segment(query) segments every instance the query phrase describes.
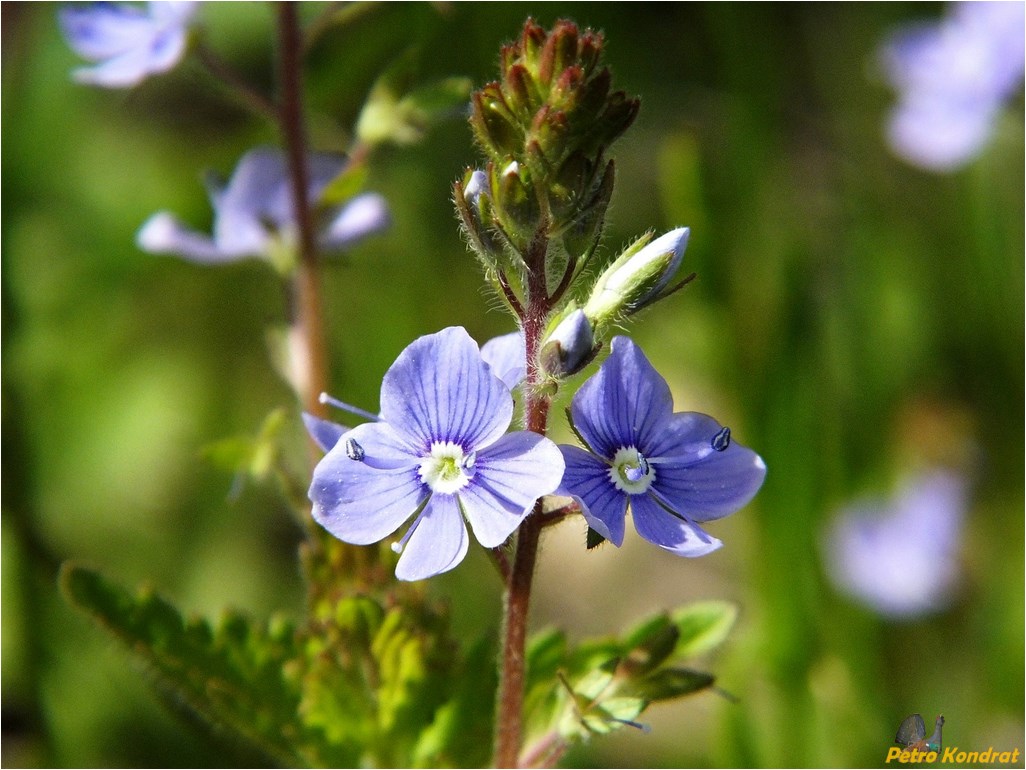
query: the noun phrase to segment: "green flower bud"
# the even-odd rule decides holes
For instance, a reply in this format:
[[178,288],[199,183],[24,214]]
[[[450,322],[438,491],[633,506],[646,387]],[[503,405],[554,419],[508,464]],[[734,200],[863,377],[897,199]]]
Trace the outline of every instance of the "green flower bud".
[[650,235],[641,237],[625,251],[598,279],[584,308],[585,313],[596,329],[604,327],[634,313],[661,298],[661,294],[680,266],[690,233],[689,228],[683,226],[668,233],[649,243]]

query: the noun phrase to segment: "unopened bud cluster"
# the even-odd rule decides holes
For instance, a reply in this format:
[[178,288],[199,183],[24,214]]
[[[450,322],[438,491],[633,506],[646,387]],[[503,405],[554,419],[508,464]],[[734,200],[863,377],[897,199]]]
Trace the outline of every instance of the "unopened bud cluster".
[[563,251],[574,259],[590,251],[599,237],[613,185],[614,165],[604,157],[605,149],[626,130],[637,114],[639,102],[611,89],[611,74],[599,63],[604,40],[599,33],[580,29],[572,22],[560,20],[550,32],[529,19],[519,39],[502,49],[500,79],[473,93],[471,123],[476,139],[488,158],[483,171],[470,172],[456,187],[456,203],[473,244],[487,263],[501,263],[507,249],[530,270],[541,267],[530,253],[543,240],[558,239]]
[[601,63],[603,35],[579,28],[571,21],[558,21],[550,32],[529,19],[518,40],[502,48],[500,78],[472,94],[471,127],[487,159],[481,169],[469,169],[454,185],[455,203],[471,246],[521,321],[540,307],[546,319],[545,333],[538,355],[541,368],[556,379],[575,373],[590,362],[617,323],[674,290],[669,285],[681,262],[689,232],[681,227],[654,240],[650,233],[629,246],[595,282],[583,268],[599,245],[615,179],[614,162],[606,158],[606,150],[634,122],[640,102],[613,88],[611,74]]

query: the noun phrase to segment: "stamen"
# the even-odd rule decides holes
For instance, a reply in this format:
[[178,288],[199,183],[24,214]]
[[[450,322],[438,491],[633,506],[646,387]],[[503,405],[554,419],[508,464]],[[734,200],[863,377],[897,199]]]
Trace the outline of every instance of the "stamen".
[[718,452],[724,451],[729,447],[731,432],[728,427],[724,427],[712,438],[711,445],[714,450]]
[[473,468],[476,463],[476,451],[471,451],[464,459],[463,464],[463,468],[468,471],[473,469]]
[[365,452],[361,445],[353,438],[347,438],[345,442],[345,450],[347,457],[351,460],[359,462],[363,461],[365,456]]
[[320,403],[329,405],[346,412],[374,421],[380,421],[380,416],[354,406],[342,402],[326,393],[322,392],[318,399]]
[[390,547],[393,552],[397,554],[401,554],[406,544],[420,523],[423,515],[422,514],[417,516],[417,517],[407,531],[403,536],[400,541],[392,543]]

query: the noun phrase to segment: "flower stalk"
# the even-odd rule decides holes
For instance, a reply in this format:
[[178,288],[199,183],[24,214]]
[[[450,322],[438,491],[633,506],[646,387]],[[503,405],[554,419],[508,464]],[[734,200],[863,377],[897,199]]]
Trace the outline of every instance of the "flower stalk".
[[299,257],[293,287],[295,302],[292,341],[294,371],[303,408],[310,413],[322,417],[327,413],[318,396],[327,389],[327,348],[324,334],[323,313],[316,239],[308,194],[306,142],[303,115],[302,92],[302,38],[295,4],[281,1],[278,5],[278,74],[280,93],[279,122],[287,154],[295,223],[297,228]]
[[[541,531],[546,522],[542,514],[542,502],[539,498],[531,515],[526,518],[518,530],[515,553],[505,592],[501,655],[493,764],[501,768],[519,767],[526,668],[525,651],[531,591]],[[545,435],[551,397],[542,393],[539,387],[543,374],[537,364],[537,356],[541,343],[549,299],[543,294],[533,296],[523,319],[527,365],[527,379],[525,383],[525,421],[527,429]]]

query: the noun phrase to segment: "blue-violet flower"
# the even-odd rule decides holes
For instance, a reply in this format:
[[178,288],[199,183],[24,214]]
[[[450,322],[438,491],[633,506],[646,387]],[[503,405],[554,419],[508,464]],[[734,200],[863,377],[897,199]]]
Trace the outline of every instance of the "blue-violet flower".
[[166,72],[174,67],[182,57],[187,47],[189,25],[197,6],[195,2],[155,2],[145,3],[145,8],[121,3],[86,3],[69,5],[61,9],[59,17],[63,32],[71,48],[84,58],[98,63],[94,66],[78,68],[73,74],[76,81],[111,88],[122,88],[134,86],[150,75]]
[[670,389],[632,340],[619,336],[612,339],[610,355],[595,374],[577,391],[570,409],[575,429],[588,448],[560,445],[567,467],[558,493],[577,500],[590,527],[619,547],[623,541],[627,508],[631,509],[636,529],[643,538],[681,556],[701,556],[719,548],[723,543],[705,532],[697,523],[721,518],[746,505],[760,488],[767,468],[758,454],[730,440],[730,432],[711,417],[693,412],[673,413]]
[[884,503],[857,503],[845,509],[828,527],[824,541],[824,561],[829,577],[840,590],[890,618],[913,617],[942,609],[949,601],[959,573],[958,556],[967,501],[965,478],[949,471],[932,471],[910,479],[894,500]]
[[[175,254],[199,263],[222,263],[254,257],[274,260],[277,255],[294,247],[297,236],[286,157],[280,149],[260,147],[246,153],[239,162],[228,184],[211,184],[209,191],[215,213],[212,237],[188,229],[169,212],[160,212],[152,216],[139,231],[136,241],[143,250],[159,254]],[[383,197],[373,192],[356,196],[343,205],[317,210],[319,247],[325,253],[339,252],[351,246],[364,237],[380,231],[389,224],[388,210]],[[309,198],[315,209],[326,187],[346,166],[346,159],[338,155],[311,153],[308,158]]]
[[317,465],[309,492],[315,519],[338,539],[355,544],[370,544],[386,538],[413,516],[413,523],[393,549],[401,553],[395,575],[402,580],[419,580],[450,570],[462,561],[469,547],[465,517],[479,542],[489,548],[500,546],[531,511],[536,499],[557,489],[563,470],[564,462],[556,445],[539,434],[525,431],[506,433],[513,414],[513,403],[509,390],[482,360],[478,346],[462,327],[453,327],[417,339],[402,352],[385,375],[381,387],[381,421],[365,423],[345,433]]
[[1026,57],[1026,6],[1021,2],[960,2],[951,4],[945,18],[937,23],[923,23],[903,28],[885,40],[880,55],[885,73],[900,98],[887,123],[887,138],[895,153],[910,163],[928,170],[945,171],[957,168],[975,157],[988,140],[1003,104],[1022,89]]

